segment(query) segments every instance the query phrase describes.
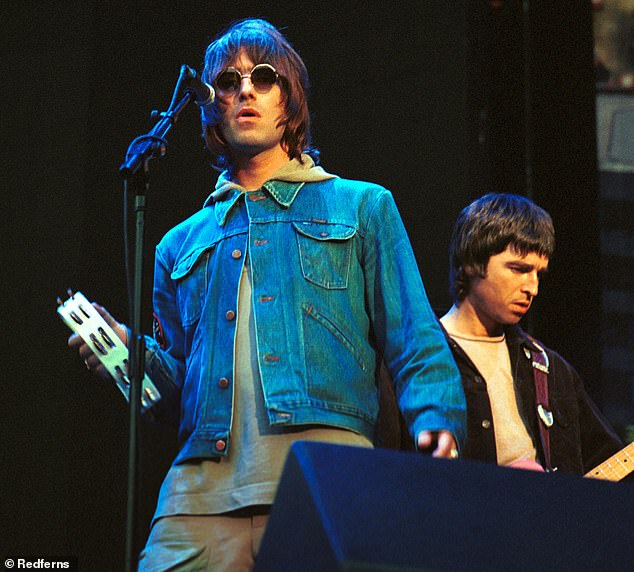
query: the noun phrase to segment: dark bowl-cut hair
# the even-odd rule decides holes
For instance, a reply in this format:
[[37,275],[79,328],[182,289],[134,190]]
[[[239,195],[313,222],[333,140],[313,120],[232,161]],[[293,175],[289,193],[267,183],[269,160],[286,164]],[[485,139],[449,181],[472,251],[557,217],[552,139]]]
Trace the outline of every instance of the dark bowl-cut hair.
[[450,243],[450,291],[455,303],[461,302],[469,294],[470,280],[469,274],[477,273],[481,278],[485,276],[490,257],[505,251],[509,246],[522,257],[532,253],[550,258],[554,252],[555,236],[552,219],[546,211],[527,198],[518,195],[490,193],[476,200],[463,209],[459,215],[454,227]]
[[[245,19],[233,23],[208,46],[205,55],[202,76],[206,83],[213,85],[218,74],[237,59],[242,50],[254,64],[267,63],[273,66],[279,74],[284,112],[280,122],[284,127],[281,143],[291,159],[301,159],[302,153],[307,153],[317,164],[319,152],[311,143],[310,118],[307,101],[309,89],[309,78],[305,63],[280,31],[267,21],[260,19]],[[218,125],[221,113],[218,104],[215,104],[208,122],[203,122],[203,135],[208,149],[215,157],[215,166],[220,169],[232,168],[231,152],[225,141]]]

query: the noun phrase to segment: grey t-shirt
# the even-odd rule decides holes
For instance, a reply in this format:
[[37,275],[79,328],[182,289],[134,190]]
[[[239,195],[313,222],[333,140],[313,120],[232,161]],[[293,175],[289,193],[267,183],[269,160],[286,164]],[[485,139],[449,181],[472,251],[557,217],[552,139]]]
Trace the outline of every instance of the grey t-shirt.
[[365,437],[346,429],[327,426],[271,427],[267,418],[257,358],[256,336],[252,306],[252,291],[247,252],[239,287],[235,352],[234,395],[230,451],[221,461],[203,460],[171,466],[161,488],[154,518],[180,514],[220,514],[248,506],[272,504],[288,451],[294,441],[307,440],[366,447],[372,447],[372,443]]

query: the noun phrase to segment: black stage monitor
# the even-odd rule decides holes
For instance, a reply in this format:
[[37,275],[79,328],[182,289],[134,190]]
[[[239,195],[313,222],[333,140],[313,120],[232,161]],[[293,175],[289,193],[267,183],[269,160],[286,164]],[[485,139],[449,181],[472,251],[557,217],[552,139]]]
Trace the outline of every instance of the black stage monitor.
[[612,483],[563,474],[545,474],[473,462],[436,459],[414,453],[300,442],[291,448],[256,564],[256,572],[403,571],[542,571],[620,571],[632,569],[634,554],[634,489],[630,483]]

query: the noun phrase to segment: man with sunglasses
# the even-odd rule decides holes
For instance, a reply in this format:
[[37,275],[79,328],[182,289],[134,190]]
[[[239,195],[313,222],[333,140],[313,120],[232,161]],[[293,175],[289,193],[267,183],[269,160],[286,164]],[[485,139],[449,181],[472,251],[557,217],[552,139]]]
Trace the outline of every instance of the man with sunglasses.
[[[383,359],[391,375],[400,408],[419,447],[439,457],[454,457],[464,433],[465,404],[460,379],[449,349],[427,301],[412,250],[391,194],[377,185],[341,179],[315,164],[319,152],[311,146],[307,101],[308,75],[303,61],[277,29],[263,20],[246,20],[233,25],[207,48],[203,78],[217,93],[213,108],[203,110],[203,135],[218,167],[224,169],[203,209],[170,231],[156,248],[154,296],[155,338],[147,340],[147,371],[163,397],[153,412],[158,420],[180,410],[179,451],[161,489],[151,532],[140,560],[140,570],[176,569],[180,566],[231,570],[250,569],[290,445],[299,438],[372,448],[378,409],[376,367]],[[80,352],[90,367],[100,370],[97,361],[83,347]],[[126,330],[105,314],[122,337]]]

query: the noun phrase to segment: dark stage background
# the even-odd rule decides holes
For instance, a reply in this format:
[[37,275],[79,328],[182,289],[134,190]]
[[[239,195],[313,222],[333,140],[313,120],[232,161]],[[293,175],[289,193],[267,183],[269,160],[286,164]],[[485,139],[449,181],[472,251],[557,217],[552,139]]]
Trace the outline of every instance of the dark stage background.
[[[2,556],[68,554],[79,556],[80,570],[115,570],[123,567],[127,454],[127,409],[116,389],[93,378],[66,345],[67,331],[56,315],[55,299],[70,287],[103,304],[121,320],[128,319],[122,248],[122,185],[117,173],[130,140],[150,129],[149,111],[166,109],[182,63],[199,68],[208,41],[230,20],[261,15],[283,29],[312,72],[314,134],[325,168],[342,176],[379,182],[393,191],[410,235],[432,305],[447,309],[447,245],[455,216],[470,200],[490,190],[528,194],[553,214],[558,233],[558,249],[531,323],[534,333],[576,364],[600,403],[604,392],[600,382],[597,187],[590,3],[534,3],[526,29],[520,2],[415,1],[314,3],[303,2],[103,1],[3,3],[2,84],[3,187],[2,422]],[[149,332],[153,248],[164,232],[199,208],[216,180],[204,150],[196,110],[191,106],[170,133],[168,157],[152,163],[147,230],[144,321]],[[170,428],[144,427],[140,531],[144,539],[158,489],[175,451],[175,434]]]

